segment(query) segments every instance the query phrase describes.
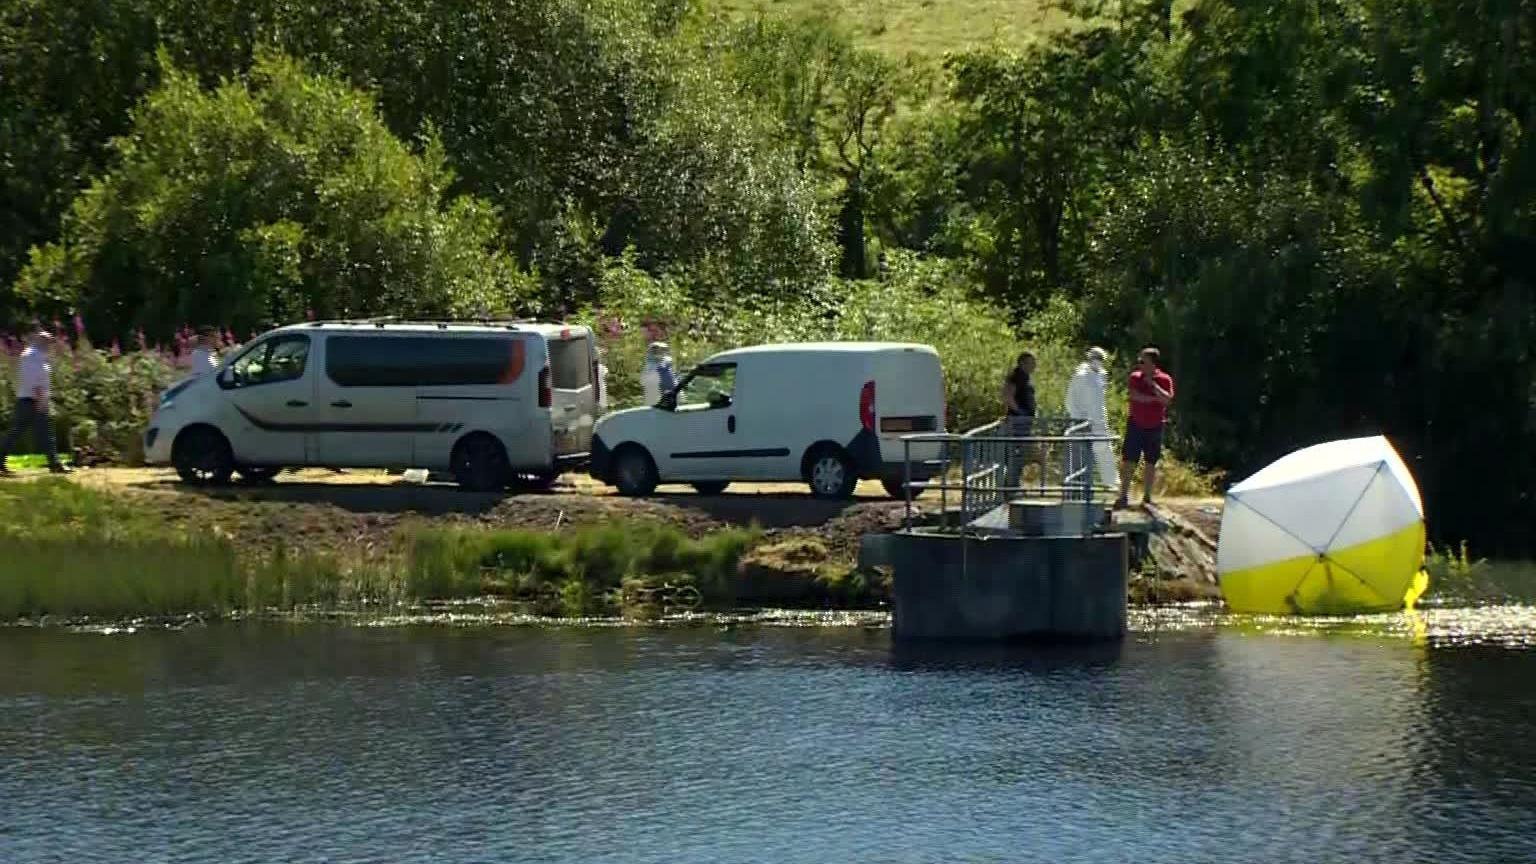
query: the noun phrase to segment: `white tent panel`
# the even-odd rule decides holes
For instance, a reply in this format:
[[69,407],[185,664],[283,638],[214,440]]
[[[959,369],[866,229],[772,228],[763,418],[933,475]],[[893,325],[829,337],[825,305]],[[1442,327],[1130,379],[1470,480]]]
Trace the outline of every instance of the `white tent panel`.
[[1329,545],[1329,549],[1344,549],[1390,535],[1422,521],[1417,503],[1408,490],[1403,488],[1397,477],[1387,466],[1383,465],[1352,513],[1348,516],[1338,534]]
[[1316,445],[1288,454],[1231,488],[1230,492],[1241,493],[1259,489],[1286,485],[1346,469],[1364,466],[1373,466],[1388,458],[1395,458],[1395,452],[1384,436],[1369,437],[1334,441]]
[[1342,468],[1323,475],[1300,479],[1285,485],[1243,490],[1234,489],[1228,496],[1229,500],[1236,499],[1293,535],[1311,551],[1324,551],[1344,523],[1346,517],[1372,481],[1381,471],[1380,460],[1373,463]]
[[1240,501],[1229,497],[1223,511],[1218,548],[1217,567],[1219,573],[1228,573],[1298,557],[1316,554],[1307,545]]
[[1390,472],[1408,497],[1420,519],[1424,519],[1424,509],[1419,489],[1416,482],[1408,468],[1394,448],[1387,444],[1386,464]]

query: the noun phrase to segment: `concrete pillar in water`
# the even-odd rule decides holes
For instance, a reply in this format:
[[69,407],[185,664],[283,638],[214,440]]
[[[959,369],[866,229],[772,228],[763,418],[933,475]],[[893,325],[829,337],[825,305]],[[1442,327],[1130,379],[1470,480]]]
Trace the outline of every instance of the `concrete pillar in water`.
[[883,536],[881,555],[893,565],[893,635],[900,640],[1119,639],[1125,634],[1127,617],[1128,545],[1124,533],[1058,537],[1022,536],[965,537],[922,530]]

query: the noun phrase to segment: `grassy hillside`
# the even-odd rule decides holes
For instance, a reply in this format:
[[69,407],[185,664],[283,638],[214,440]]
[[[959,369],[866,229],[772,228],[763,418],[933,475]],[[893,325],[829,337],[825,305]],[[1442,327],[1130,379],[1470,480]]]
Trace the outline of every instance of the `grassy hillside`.
[[810,14],[836,14],[850,25],[856,37],[864,43],[897,54],[912,52],[935,55],[998,39],[1007,42],[1023,41],[1031,33],[1060,22],[1066,17],[1047,0],[834,0],[716,0],[725,11],[741,14],[756,12]]

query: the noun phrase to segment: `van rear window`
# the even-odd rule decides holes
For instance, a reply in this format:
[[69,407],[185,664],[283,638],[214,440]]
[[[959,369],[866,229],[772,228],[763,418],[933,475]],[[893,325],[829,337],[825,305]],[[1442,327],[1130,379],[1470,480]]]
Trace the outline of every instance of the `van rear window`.
[[511,384],[519,378],[526,364],[524,340],[503,337],[332,336],[326,342],[326,374],[334,383],[346,387],[460,386]]
[[550,339],[548,345],[552,374],[552,385],[555,389],[574,390],[589,386],[592,382],[592,363],[587,339],[562,340]]

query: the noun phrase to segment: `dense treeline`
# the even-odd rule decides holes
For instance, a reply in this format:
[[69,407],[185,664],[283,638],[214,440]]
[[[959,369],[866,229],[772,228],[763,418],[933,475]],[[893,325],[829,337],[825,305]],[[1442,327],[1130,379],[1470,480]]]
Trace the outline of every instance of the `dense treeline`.
[[1181,384],[1176,435],[1183,453],[1239,475],[1297,445],[1364,431],[1390,434],[1419,473],[1436,533],[1481,541],[1487,550],[1528,548],[1536,470],[1536,243],[1536,2],[1413,0],[1132,1],[1075,8],[1077,23],[1027,44],[990,46],[936,58],[893,58],[857,46],[832,19],[724,20],[685,0],[352,0],[320,4],[275,0],[12,0],[0,27],[0,311],[13,320],[80,312],[98,338],[206,321],[245,330],[297,316],[409,311],[556,314],[661,304],[712,318],[788,307],[832,321],[853,280],[877,284],[915,253],[945,272],[944,305],[957,278],[1033,339],[1162,345]]

